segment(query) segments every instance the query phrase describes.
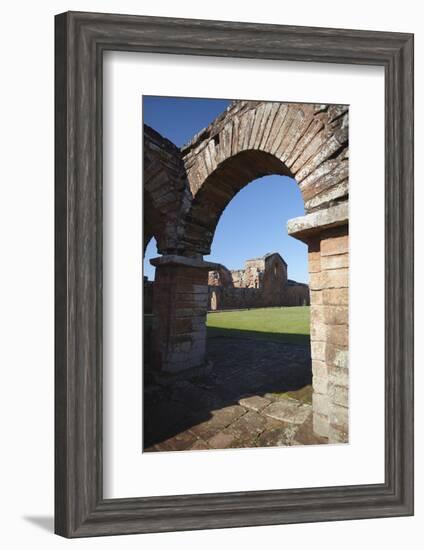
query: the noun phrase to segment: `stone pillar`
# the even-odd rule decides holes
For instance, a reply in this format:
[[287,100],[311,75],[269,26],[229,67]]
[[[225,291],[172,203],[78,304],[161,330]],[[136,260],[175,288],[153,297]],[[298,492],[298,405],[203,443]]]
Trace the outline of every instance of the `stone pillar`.
[[321,436],[328,437],[329,443],[348,442],[348,282],[348,231],[347,204],[335,207],[290,221],[288,226],[290,234],[300,239],[308,244],[308,256],[310,279],[311,350],[313,377],[313,422],[314,432]]
[[174,374],[193,369],[199,369],[206,366],[206,319],[208,300],[208,271],[215,268],[215,264],[209,263],[202,260],[173,255],[167,255],[151,260],[156,269],[153,305],[152,347],[151,360],[151,365],[154,370],[169,374]]
[[324,232],[309,244],[309,259],[311,302],[311,346],[312,350],[314,431],[318,434],[329,438],[329,443],[346,442],[348,438],[348,289],[348,226],[344,225]]

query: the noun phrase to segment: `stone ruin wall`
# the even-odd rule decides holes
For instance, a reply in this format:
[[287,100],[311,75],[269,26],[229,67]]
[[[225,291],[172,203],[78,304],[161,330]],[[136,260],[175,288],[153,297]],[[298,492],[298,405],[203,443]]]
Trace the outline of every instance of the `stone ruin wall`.
[[154,282],[148,280],[147,276],[144,276],[143,285],[143,312],[146,314],[152,314],[153,310],[153,296]]
[[244,270],[229,270],[223,266],[209,272],[208,281],[209,294],[208,301],[208,307],[209,311],[236,309],[309,305],[310,301],[308,285],[287,279],[287,265],[278,254],[268,254],[262,258],[258,258],[246,261]]
[[314,429],[315,433],[327,436],[332,443],[348,441],[349,371],[348,366],[349,328],[349,314],[348,310],[349,296],[349,246],[348,227],[328,229],[320,238],[310,243],[309,252],[309,263],[311,298],[311,353],[312,351]]
[[[155,236],[161,257],[150,262],[157,267],[154,293],[153,362],[159,371],[173,373],[199,368],[206,362],[205,323],[208,304],[208,271],[215,268],[202,258],[209,254],[217,223],[222,212],[238,191],[251,181],[268,174],[289,175],[297,181],[305,205],[305,215],[287,222],[288,233],[308,245],[311,295],[311,349],[313,372],[313,401],[314,431],[334,443],[348,441],[348,274],[348,176],[349,154],[348,142],[349,114],[347,105],[289,104],[271,102],[235,101],[205,129],[200,132],[183,148],[179,148],[145,125],[144,146],[144,195],[145,245],[151,236]],[[295,295],[299,292],[288,281],[289,294]],[[240,289],[246,294],[253,294],[256,289]]]

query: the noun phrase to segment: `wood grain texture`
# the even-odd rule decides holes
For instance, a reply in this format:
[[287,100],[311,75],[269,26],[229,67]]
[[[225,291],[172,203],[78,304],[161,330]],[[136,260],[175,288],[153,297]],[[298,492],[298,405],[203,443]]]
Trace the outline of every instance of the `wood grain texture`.
[[[55,145],[55,291],[56,295],[55,370],[55,531],[62,536],[75,537],[352,519],[409,515],[413,514],[413,36],[409,34],[132,16],[69,12],[56,16]],[[385,66],[386,96],[385,114],[386,132],[385,142],[386,164],[385,184],[386,234],[385,294],[386,306],[385,347],[386,382],[385,479],[384,484],[335,487],[103,500],[102,494],[102,52],[114,50],[357,64]]]

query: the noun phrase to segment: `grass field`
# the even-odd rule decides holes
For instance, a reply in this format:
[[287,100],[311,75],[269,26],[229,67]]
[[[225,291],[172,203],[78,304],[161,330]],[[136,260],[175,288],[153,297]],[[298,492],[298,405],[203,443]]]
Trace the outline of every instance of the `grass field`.
[[305,344],[309,342],[310,325],[309,320],[309,306],[300,307],[263,308],[239,311],[224,311],[208,314],[207,318],[208,336],[212,337],[218,336],[245,337],[281,341],[289,343]]
[[[309,306],[300,307],[264,308],[236,311],[224,311],[213,313],[209,313],[207,317],[208,337],[226,336],[231,337],[244,337],[271,340],[299,344],[308,344],[310,331]],[[150,330],[152,322],[152,315],[146,314],[144,318],[144,328],[146,337]]]

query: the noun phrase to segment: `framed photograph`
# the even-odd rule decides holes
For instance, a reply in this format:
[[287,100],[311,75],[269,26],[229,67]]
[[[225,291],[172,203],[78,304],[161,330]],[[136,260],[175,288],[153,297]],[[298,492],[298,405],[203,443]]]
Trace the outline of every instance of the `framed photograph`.
[[55,324],[55,531],[64,537],[78,537],[413,515],[413,35],[409,34],[104,14],[69,12],[56,16],[55,73],[55,261],[56,295]]

